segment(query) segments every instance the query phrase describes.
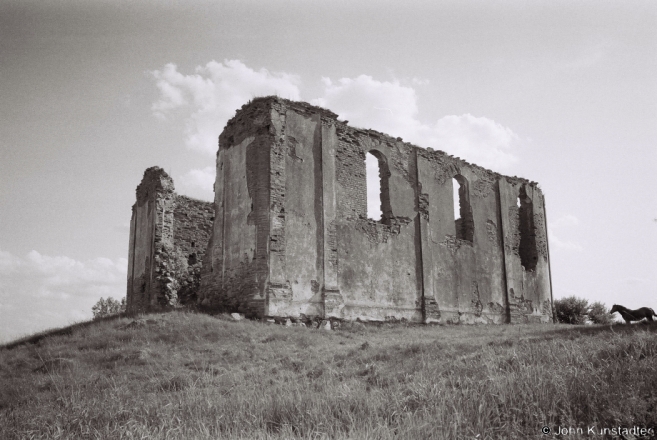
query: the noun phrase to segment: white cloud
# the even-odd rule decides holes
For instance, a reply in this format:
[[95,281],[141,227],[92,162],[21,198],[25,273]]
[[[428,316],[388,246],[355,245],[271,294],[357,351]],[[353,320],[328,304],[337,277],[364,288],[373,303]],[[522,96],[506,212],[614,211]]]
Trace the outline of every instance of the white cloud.
[[163,69],[151,72],[160,92],[160,99],[152,105],[152,110],[157,117],[164,119],[176,109],[187,110],[185,134],[186,147],[212,155],[216,154],[218,137],[227,122],[234,114],[237,109],[254,97],[275,94],[284,98],[299,100],[298,76],[282,72],[270,72],[266,69],[254,70],[237,60],[226,60],[222,63],[212,61],[203,66],[197,66],[195,74],[186,75],[179,72],[175,64],[167,64]]
[[197,198],[210,201],[214,201],[214,194],[213,189],[215,182],[216,174],[216,170],[214,166],[209,166],[202,169],[193,169],[180,177],[180,188],[184,193]]
[[91,308],[100,298],[109,296],[119,299],[125,296],[127,281],[127,259],[121,258],[114,261],[106,258],[98,258],[82,262],[65,256],[48,256],[32,250],[23,259],[0,249],[0,341],[6,340],[52,327],[63,326],[82,319],[92,318]]
[[442,150],[477,164],[497,170],[507,169],[518,161],[512,150],[519,144],[519,136],[510,129],[486,117],[476,117],[469,114],[459,115],[448,115],[431,124],[421,123],[418,117],[417,95],[414,88],[402,85],[397,81],[379,81],[367,75],[361,75],[356,78],[343,78],[335,82],[328,78],[322,78],[325,87],[324,96],[311,102],[330,109],[355,126],[374,129],[396,137],[400,137],[421,147]]
[[[361,75],[354,78],[342,78],[336,81],[322,77],[324,88],[322,96],[309,102],[330,109],[338,114],[341,120],[348,120],[352,126],[374,129],[396,137],[401,137],[421,147],[442,150],[477,164],[499,171],[507,170],[519,160],[514,152],[520,141],[519,136],[510,129],[491,119],[467,114],[445,116],[430,124],[421,122],[418,116],[417,94],[414,88],[396,81],[380,81],[368,75]],[[238,60],[227,60],[222,63],[213,61],[197,67],[195,73],[187,75],[180,73],[175,64],[167,64],[163,69],[151,72],[160,91],[160,99],[151,106],[155,115],[165,119],[174,115],[185,120],[185,142],[187,147],[212,155],[216,153],[218,136],[237,109],[254,97],[272,94],[294,100],[301,100],[299,91],[300,77],[283,72],[272,73],[265,69],[255,71]],[[180,178],[180,186],[186,194],[208,200],[213,200],[214,167],[189,171]],[[411,84],[420,86],[430,83],[425,79],[412,78]],[[373,176],[369,185],[375,185]]]

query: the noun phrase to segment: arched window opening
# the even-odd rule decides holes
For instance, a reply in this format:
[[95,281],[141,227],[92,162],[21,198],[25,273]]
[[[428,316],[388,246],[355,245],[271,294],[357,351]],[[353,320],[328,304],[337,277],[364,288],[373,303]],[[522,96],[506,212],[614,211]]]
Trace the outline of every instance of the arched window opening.
[[528,271],[533,271],[536,267],[538,259],[538,252],[536,244],[536,235],[534,223],[534,213],[532,199],[526,194],[526,188],[522,185],[518,199],[520,203],[519,212],[519,223],[520,235],[519,254],[522,266]]
[[385,224],[389,224],[392,213],[390,205],[389,186],[389,178],[390,174],[385,156],[377,150],[370,150],[366,155],[365,164],[366,162],[366,180],[367,202],[367,217],[371,219]]
[[469,199],[468,182],[463,176],[459,174],[452,179],[453,189],[455,226],[456,238],[473,242],[474,234],[474,222],[470,203]]
[[[453,204],[454,220],[457,221],[461,218],[460,212],[460,197],[459,195],[460,185],[456,179],[452,177],[453,193]],[[458,225],[457,228],[458,231]]]

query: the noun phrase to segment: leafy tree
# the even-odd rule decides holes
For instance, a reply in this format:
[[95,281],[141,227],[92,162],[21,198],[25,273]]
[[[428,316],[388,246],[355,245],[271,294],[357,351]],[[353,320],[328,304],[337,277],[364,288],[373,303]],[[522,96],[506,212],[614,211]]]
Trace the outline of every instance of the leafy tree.
[[562,298],[554,301],[554,303],[557,320],[562,323],[573,324],[585,324],[590,309],[588,304],[588,300],[573,296]]
[[612,317],[608,312],[606,307],[604,303],[600,302],[594,302],[589,309],[588,316],[591,322],[595,324],[610,324],[614,321]]
[[98,319],[114,315],[125,312],[126,306],[126,299],[127,298],[123,297],[120,302],[110,297],[104,299],[101,297],[99,301],[92,307],[92,311],[94,319]]

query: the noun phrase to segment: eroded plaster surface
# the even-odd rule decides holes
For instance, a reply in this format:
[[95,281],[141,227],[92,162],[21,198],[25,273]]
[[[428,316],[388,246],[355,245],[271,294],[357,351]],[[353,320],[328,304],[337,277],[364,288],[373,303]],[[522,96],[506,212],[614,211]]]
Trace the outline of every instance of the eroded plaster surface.
[[[275,97],[257,98],[241,108],[229,122],[219,138],[213,219],[205,253],[198,252],[196,257],[202,264],[196,302],[203,308],[239,312],[258,317],[311,318],[355,320],[470,323],[552,322],[552,303],[543,195],[536,183],[517,177],[504,176],[439,151],[424,149],[375,131],[351,127],[328,110]],[[166,228],[158,229],[158,218],[148,203],[140,204],[139,192],[133,219],[129,291],[138,292],[151,264],[145,257],[159,252],[152,249],[153,233],[166,237]],[[368,152],[376,156],[379,166],[381,220],[368,219],[365,157]],[[133,294],[134,304],[166,303],[170,295],[160,289],[156,300]],[[170,204],[165,182],[152,204],[154,208]],[[199,248],[193,248],[183,246],[187,254]],[[174,216],[174,232],[179,217]],[[454,185],[459,187],[455,200]]]

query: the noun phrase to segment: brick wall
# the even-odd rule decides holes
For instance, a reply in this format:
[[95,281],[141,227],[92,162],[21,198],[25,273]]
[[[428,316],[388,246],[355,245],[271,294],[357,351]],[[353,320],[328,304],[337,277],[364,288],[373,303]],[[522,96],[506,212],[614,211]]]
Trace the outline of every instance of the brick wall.
[[175,194],[173,179],[160,167],[151,167],[145,171],[143,179],[136,191],[137,201],[133,207],[133,218],[131,223],[127,299],[127,310],[134,313],[158,310],[195,302],[199,284],[201,262],[207,248],[214,215],[214,204]]

